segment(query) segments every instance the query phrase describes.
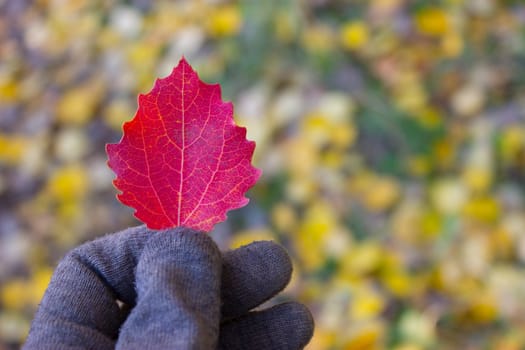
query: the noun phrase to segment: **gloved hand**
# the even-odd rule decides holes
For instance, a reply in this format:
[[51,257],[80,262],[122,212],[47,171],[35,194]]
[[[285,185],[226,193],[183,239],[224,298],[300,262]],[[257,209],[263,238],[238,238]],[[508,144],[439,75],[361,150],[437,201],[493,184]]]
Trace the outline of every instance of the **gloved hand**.
[[73,250],[61,261],[54,274],[33,321],[24,349],[219,349],[299,349],[305,346],[312,336],[313,322],[309,311],[301,304],[293,302],[284,303],[261,311],[249,311],[282,290],[289,281],[291,274],[291,262],[284,248],[265,240],[222,254],[209,235],[182,228],[156,232],[140,226],[97,239]]

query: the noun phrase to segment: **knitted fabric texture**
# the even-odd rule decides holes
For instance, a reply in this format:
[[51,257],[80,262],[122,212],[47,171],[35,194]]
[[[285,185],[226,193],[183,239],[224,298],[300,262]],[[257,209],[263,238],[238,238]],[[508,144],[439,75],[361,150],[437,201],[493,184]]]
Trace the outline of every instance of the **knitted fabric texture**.
[[86,243],[67,254],[57,267],[33,321],[24,349],[271,349],[302,349],[313,334],[313,322],[309,311],[300,303],[290,302],[259,311],[250,311],[275,295],[285,287],[291,276],[291,262],[285,250],[277,244],[265,241],[257,242],[222,254],[209,235],[183,228],[155,232],[139,226]]

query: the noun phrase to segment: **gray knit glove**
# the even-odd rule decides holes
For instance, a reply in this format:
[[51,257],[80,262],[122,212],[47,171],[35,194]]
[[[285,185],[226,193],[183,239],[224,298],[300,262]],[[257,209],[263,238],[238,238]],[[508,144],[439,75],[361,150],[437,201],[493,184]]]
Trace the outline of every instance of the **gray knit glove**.
[[249,311],[282,290],[289,281],[291,274],[291,262],[285,250],[277,244],[266,241],[256,242],[238,249],[222,254],[209,235],[182,228],[156,232],[139,226],[89,242],[73,250],[61,261],[54,274],[33,321],[24,349],[191,349],[300,349],[306,345],[313,333],[313,320],[305,306],[294,302],[285,303],[260,311]]

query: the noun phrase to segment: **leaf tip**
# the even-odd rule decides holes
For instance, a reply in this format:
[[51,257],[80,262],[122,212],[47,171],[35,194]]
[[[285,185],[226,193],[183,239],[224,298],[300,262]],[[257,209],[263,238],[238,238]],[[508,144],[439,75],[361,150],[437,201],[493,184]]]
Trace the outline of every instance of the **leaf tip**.
[[179,69],[183,69],[185,70],[189,68],[189,70],[193,72],[193,68],[191,66],[187,61],[184,55],[183,55],[179,61],[178,65],[173,69],[174,71]]

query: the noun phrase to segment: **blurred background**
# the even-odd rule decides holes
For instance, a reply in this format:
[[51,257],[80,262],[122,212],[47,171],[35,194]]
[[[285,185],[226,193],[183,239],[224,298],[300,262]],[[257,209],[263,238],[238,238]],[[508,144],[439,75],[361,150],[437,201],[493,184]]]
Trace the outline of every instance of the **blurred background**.
[[155,77],[166,76],[184,55],[205,81],[221,83],[224,99],[234,102],[237,123],[248,127],[248,138],[257,141],[255,163],[265,174],[249,193],[250,205],[234,212],[211,233],[224,249],[260,239],[273,239],[288,247],[295,264],[294,278],[281,300],[295,298],[307,304],[314,314],[317,331],[308,349],[492,349],[509,350],[525,348],[525,3],[521,1],[462,0],[420,1],[396,0],[348,1],[307,0],[177,1],[0,0],[0,349],[16,349],[25,339],[33,314],[58,260],[71,248],[94,237],[138,224],[130,209],[116,201],[112,172],[107,168],[104,144],[120,140],[122,123],[135,115],[137,94],[151,90]]

